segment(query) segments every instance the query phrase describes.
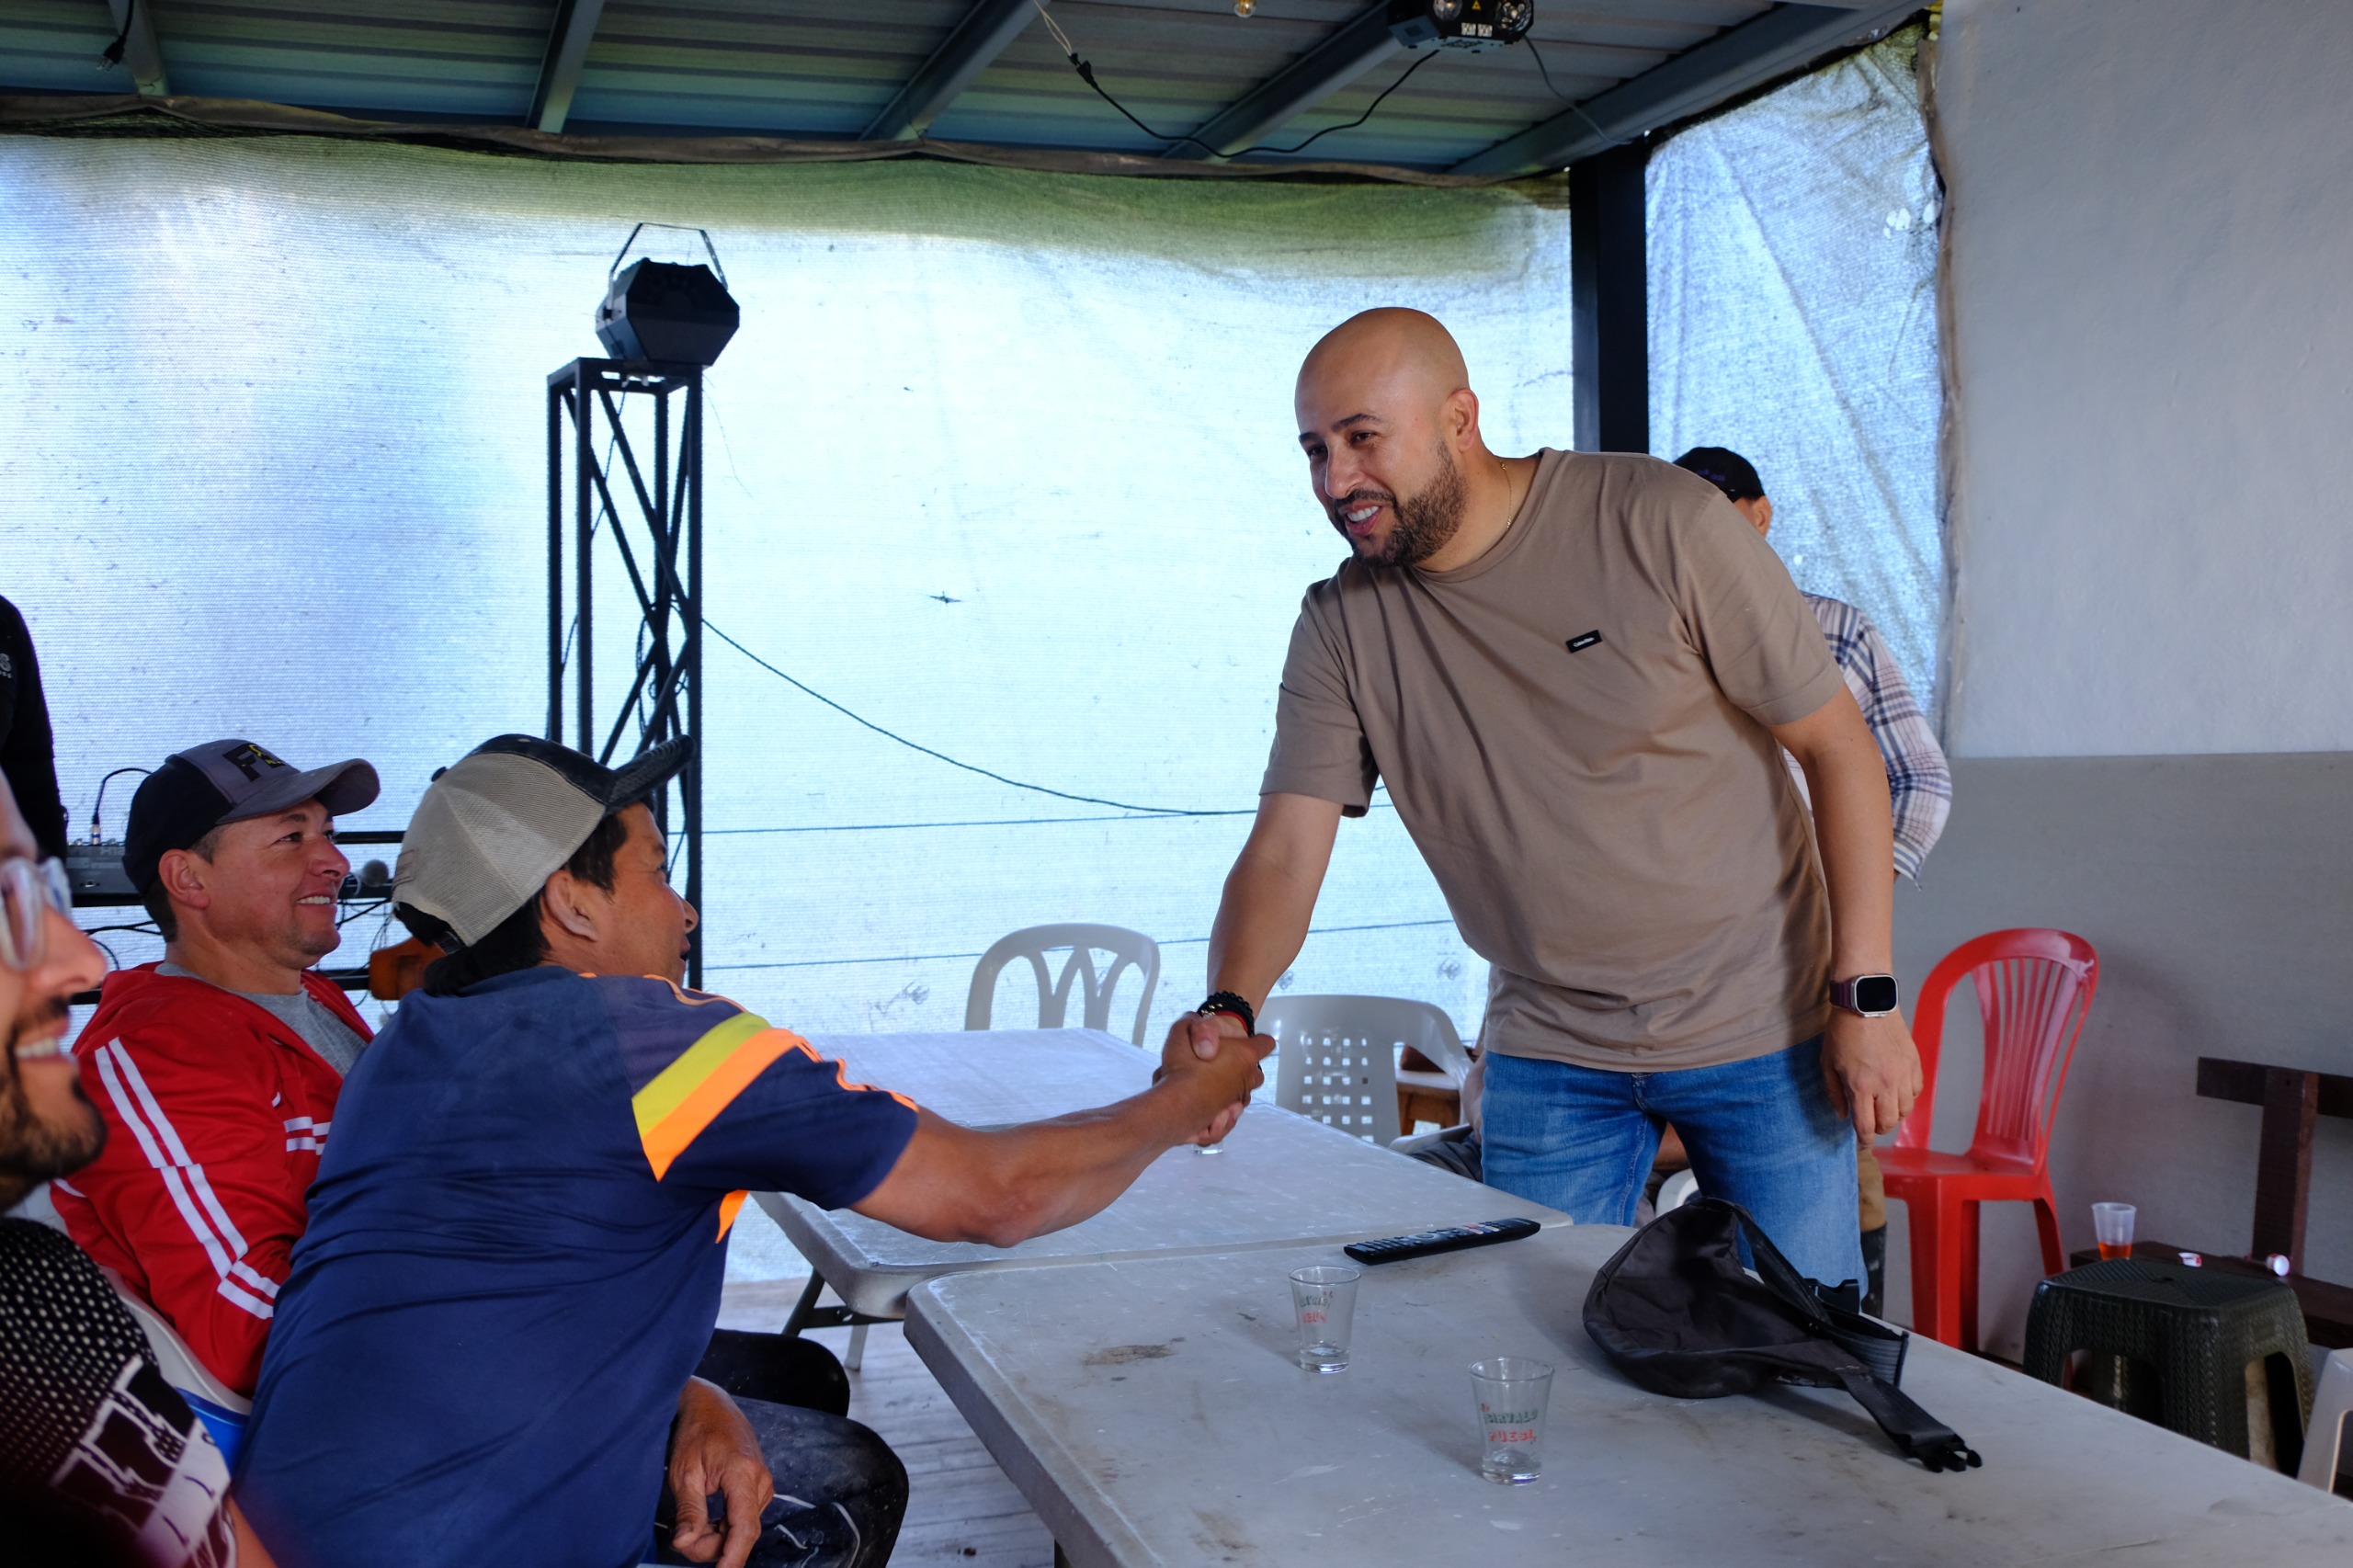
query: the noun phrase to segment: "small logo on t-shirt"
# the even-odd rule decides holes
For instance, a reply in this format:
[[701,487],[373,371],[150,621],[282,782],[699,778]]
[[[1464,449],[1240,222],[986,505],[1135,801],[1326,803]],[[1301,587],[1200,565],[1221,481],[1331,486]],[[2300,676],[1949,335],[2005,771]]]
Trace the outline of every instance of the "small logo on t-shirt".
[[1603,634],[1599,630],[1594,630],[1567,640],[1565,648],[1572,653],[1578,653],[1603,642]]

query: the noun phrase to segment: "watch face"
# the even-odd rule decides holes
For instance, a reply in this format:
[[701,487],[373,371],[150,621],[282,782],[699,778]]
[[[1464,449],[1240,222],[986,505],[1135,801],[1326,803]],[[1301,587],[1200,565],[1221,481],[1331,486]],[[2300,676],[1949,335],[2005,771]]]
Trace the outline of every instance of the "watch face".
[[1853,983],[1854,1010],[1863,1014],[1880,1014],[1894,1012],[1898,999],[1897,983],[1893,977],[1885,975],[1860,976]]

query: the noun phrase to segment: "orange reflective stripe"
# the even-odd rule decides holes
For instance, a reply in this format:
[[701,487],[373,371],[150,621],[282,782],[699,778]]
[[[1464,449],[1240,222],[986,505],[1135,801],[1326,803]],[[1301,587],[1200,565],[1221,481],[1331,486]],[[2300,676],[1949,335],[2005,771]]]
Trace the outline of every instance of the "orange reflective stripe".
[[[749,1035],[699,1075],[683,1094],[661,1096],[672,1101],[655,1119],[641,1120],[641,1138],[655,1179],[663,1177],[671,1165],[731,1102],[778,1058],[795,1048],[809,1050],[804,1041],[789,1031],[767,1027]],[[642,1103],[656,1086],[672,1091],[680,1086],[669,1078],[676,1063],[639,1096]]]
[[724,1241],[745,1201],[749,1195],[747,1190],[737,1190],[725,1195],[721,1201],[717,1240]]
[[911,1111],[920,1111],[921,1108],[910,1098],[895,1091],[867,1084],[850,1082],[846,1075],[846,1064],[838,1059],[823,1058],[804,1040],[795,1040],[794,1044],[814,1062],[822,1066],[830,1064],[834,1070],[835,1085],[849,1092],[883,1094]]

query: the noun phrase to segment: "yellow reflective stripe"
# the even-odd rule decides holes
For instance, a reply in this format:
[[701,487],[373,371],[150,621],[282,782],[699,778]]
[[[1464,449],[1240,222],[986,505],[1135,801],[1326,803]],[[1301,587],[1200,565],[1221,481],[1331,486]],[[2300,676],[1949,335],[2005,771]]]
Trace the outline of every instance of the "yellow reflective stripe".
[[765,1028],[742,1043],[709,1073],[675,1108],[640,1135],[654,1177],[660,1180],[673,1163],[716,1118],[778,1058],[791,1049],[808,1050],[804,1041],[784,1030]]
[[634,1096],[631,1102],[635,1124],[642,1138],[672,1113],[745,1041],[768,1027],[764,1019],[747,1012],[739,1014],[712,1028]]

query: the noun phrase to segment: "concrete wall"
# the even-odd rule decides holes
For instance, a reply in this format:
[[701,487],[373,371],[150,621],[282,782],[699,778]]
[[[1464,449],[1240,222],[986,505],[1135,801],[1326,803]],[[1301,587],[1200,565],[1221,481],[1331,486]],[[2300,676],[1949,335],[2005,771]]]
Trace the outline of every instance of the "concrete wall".
[[[1953,816],[1918,885],[1899,888],[1896,961],[1909,996],[1942,954],[1981,932],[2017,926],[2052,926],[2085,936],[2100,954],[2099,987],[2059,1105],[2051,1165],[2067,1245],[2090,1246],[2089,1204],[2109,1199],[2137,1203],[2141,1234],[2210,1252],[2244,1252],[2250,1239],[2258,1108],[2196,1097],[2195,1059],[2207,1054],[2353,1073],[2352,840],[2346,819],[2353,756],[2312,754],[2143,758],[1960,759]],[[2040,1273],[2028,1210],[2015,1203],[1984,1209],[1984,1335],[1990,1347],[2018,1355],[2032,1282]],[[2317,1134],[2306,1266],[2321,1277],[2353,1282],[2353,1123],[2324,1119]],[[1950,1008],[1933,1142],[1945,1149],[1966,1148],[1974,1124],[1980,1067],[1974,1002],[1964,993]],[[1907,1320],[1910,1298],[1901,1206],[1892,1207],[1890,1309]]]
[[[1915,988],[1938,956],[1974,933],[2012,925],[2054,925],[2083,934],[2102,954],[2102,987],[2059,1113],[2052,1165],[2069,1245],[2088,1245],[2092,1200],[2136,1201],[2144,1234],[2216,1252],[2247,1245],[2258,1112],[2195,1097],[2194,1059],[2208,1053],[2353,1072],[2353,877],[2352,749],[2353,455],[2353,215],[2336,172],[2353,162],[2353,7],[2314,0],[1950,0],[1935,72],[1938,148],[1949,195],[1949,349],[1955,385],[1949,535],[1954,580],[1946,733],[1958,762],[1952,824],[1919,886],[1898,896],[1898,967]],[[2353,1282],[2353,1125],[2323,1123],[2306,1264],[2317,1275]],[[1986,1331],[1991,1347],[2017,1355],[2036,1256],[2023,1209],[1986,1211]],[[1937,1144],[1964,1146],[1974,1116],[1973,1007],[1962,1006],[1942,1080]],[[1908,1312],[1901,1210],[1891,1240],[1892,1306]]]
[[2058,756],[2353,748],[2353,641],[2343,621],[2353,580],[2353,213],[2340,175],[2353,161],[2353,7],[2330,0],[1955,0],[1948,6],[1935,81],[1940,163],[1949,188],[1949,353],[1959,389],[1950,546],[1955,568],[1949,737],[1963,756]]

